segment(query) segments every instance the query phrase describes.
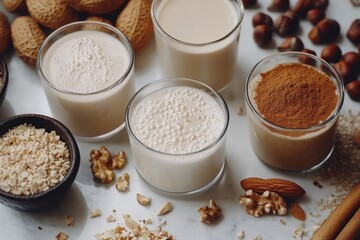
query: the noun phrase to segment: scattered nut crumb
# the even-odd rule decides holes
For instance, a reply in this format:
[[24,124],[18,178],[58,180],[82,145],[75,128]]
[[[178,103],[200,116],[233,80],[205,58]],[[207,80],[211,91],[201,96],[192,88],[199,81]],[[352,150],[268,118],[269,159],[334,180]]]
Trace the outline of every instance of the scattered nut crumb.
[[136,194],[137,200],[140,204],[146,206],[144,205],[148,205],[151,201],[151,198],[147,196],[142,195],[138,193]]
[[165,202],[161,208],[160,209],[158,213],[159,216],[163,215],[170,212],[171,210],[172,212],[173,207],[171,203],[169,202]]
[[65,220],[64,220],[67,226],[73,226],[74,221],[74,217],[72,216],[66,215],[65,218]]
[[56,240],[67,240],[69,238],[68,235],[64,234],[66,233],[60,232],[56,235]]
[[262,240],[263,239],[261,235],[258,235],[254,237],[253,240]]
[[238,111],[238,115],[243,116],[245,115],[245,111],[244,107],[241,106]]
[[123,173],[118,179],[116,183],[116,188],[118,191],[123,192],[127,191],[127,189],[128,189],[130,185],[129,184],[129,179],[130,177],[128,173]]
[[99,209],[95,209],[91,211],[90,216],[92,218],[100,217],[102,214],[101,210]]
[[245,239],[245,233],[242,229],[239,233],[238,231],[237,239],[238,237],[238,240],[242,240]]
[[285,215],[287,212],[287,208],[286,203],[282,197],[277,194],[273,192],[266,191],[261,195],[258,194],[251,190],[247,190],[245,194],[240,196],[240,203],[243,207],[247,213],[255,217],[258,217],[266,213],[271,213],[281,215]]
[[281,219],[280,218],[280,222],[282,225],[286,225],[287,223],[285,220]]
[[324,187],[317,181],[315,179],[313,182],[314,185],[321,189]]
[[42,230],[44,229],[40,226],[38,226],[39,231],[40,230]]
[[128,214],[124,214],[123,216],[126,227],[122,226],[117,226],[113,229],[108,230],[102,233],[96,234],[95,237],[98,240],[113,240],[117,239],[136,240],[142,239],[157,240],[175,240],[175,238],[161,227],[162,226],[157,227],[153,230],[148,229],[147,225],[142,225],[141,222],[134,221]]
[[144,223],[148,225],[152,224],[153,222],[154,221],[150,218],[147,218]]
[[216,202],[212,199],[210,199],[210,203],[209,204],[210,206],[205,205],[205,206],[198,209],[201,215],[200,217],[200,221],[207,224],[211,224],[215,222],[219,219],[221,218],[222,214],[221,209],[217,206]]
[[293,238],[297,239],[298,240],[302,240],[305,235],[304,226],[304,224],[302,224],[302,225],[296,228],[293,233]]
[[113,215],[109,215],[106,219],[107,222],[116,222],[116,219]]

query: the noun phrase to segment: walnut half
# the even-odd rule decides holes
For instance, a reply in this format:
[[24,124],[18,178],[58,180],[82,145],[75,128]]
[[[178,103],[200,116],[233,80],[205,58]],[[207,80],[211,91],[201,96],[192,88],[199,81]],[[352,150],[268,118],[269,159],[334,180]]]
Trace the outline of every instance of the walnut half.
[[281,215],[285,215],[287,212],[287,208],[286,203],[282,197],[277,194],[273,192],[266,191],[261,195],[258,194],[251,190],[247,190],[245,194],[240,196],[240,203],[243,207],[247,213],[255,217],[258,217],[266,213],[271,213]]
[[99,150],[92,150],[90,153],[90,160],[92,173],[94,177],[98,179],[103,183],[108,183],[113,181],[114,177],[114,173],[108,166],[110,163],[111,158],[111,154],[105,146],[101,146]]
[[211,224],[217,221],[222,215],[221,209],[219,208],[213,199],[210,199],[210,203],[209,204],[210,206],[205,205],[205,206],[198,209],[198,210],[200,213],[201,214],[200,221],[207,224]]

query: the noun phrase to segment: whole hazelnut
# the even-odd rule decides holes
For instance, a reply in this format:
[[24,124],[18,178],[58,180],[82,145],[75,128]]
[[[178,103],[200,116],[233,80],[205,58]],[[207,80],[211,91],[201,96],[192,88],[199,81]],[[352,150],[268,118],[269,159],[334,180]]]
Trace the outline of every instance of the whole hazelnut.
[[[299,55],[298,59],[300,63],[303,63],[308,65],[315,66],[316,64],[316,60],[306,55]],[[312,50],[308,49],[303,49],[301,52],[309,54],[316,56],[316,52]]]
[[355,78],[355,75],[353,70],[350,64],[344,61],[342,61],[335,63],[333,66],[335,69],[339,74],[342,78],[343,81],[345,85],[351,81],[351,80]]
[[255,14],[252,19],[252,23],[253,27],[255,27],[259,25],[267,25],[272,28],[273,26],[273,22],[272,18],[268,15],[262,12],[259,12]]
[[279,35],[282,36],[286,36],[290,35],[294,33],[298,30],[299,24],[299,22],[295,20],[295,19],[283,14],[284,15],[281,15],[275,20],[274,24],[274,28]]
[[280,46],[278,46],[277,50],[281,52],[288,51],[301,51],[304,49],[304,45],[302,41],[297,37],[287,37]]
[[325,10],[328,6],[329,4],[329,0],[316,0],[311,4],[313,4],[313,8]]
[[355,80],[353,81],[352,81],[347,84],[346,83],[345,89],[347,92],[350,98],[355,101],[360,101],[360,82],[359,80]]
[[342,60],[349,63],[352,67],[356,73],[360,73],[360,54],[355,52],[348,52],[344,54]]
[[314,25],[315,25],[320,21],[325,18],[325,11],[322,9],[312,9],[307,12],[307,17],[306,15],[307,20],[313,24]]
[[269,11],[281,12],[285,11],[289,8],[290,4],[290,1],[288,0],[272,0],[272,1],[269,7],[268,8]]
[[315,44],[321,44],[330,42],[336,39],[340,32],[340,26],[338,22],[334,20],[329,18],[325,18],[316,24],[311,30],[308,35],[308,38]]
[[272,39],[272,28],[267,25],[259,25],[254,28],[253,36],[255,43],[261,47],[265,46],[265,45],[269,44]]
[[257,2],[257,0],[242,0],[242,2],[244,6],[244,8],[250,8],[254,6],[255,6],[255,5]]
[[360,44],[360,19],[357,19],[353,21],[348,30],[346,35],[349,40],[354,44],[356,45]]
[[342,52],[339,46],[335,44],[330,44],[325,47],[324,48],[321,53],[321,58],[330,63],[335,63],[340,61],[342,56]]
[[308,11],[313,8],[313,0],[298,0],[295,5],[293,9],[296,14],[301,17],[305,17]]

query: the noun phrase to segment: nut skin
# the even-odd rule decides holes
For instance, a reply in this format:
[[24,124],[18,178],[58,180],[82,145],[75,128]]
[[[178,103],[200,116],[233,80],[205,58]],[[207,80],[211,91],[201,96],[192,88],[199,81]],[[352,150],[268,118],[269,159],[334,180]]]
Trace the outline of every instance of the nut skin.
[[247,9],[252,7],[256,5],[257,4],[257,0],[242,0],[244,7],[245,8]]
[[290,1],[288,0],[272,0],[272,1],[269,7],[268,8],[269,11],[278,12],[282,12],[286,11],[289,7],[290,5]]
[[278,46],[277,50],[281,52],[288,51],[301,51],[304,49],[304,45],[302,41],[297,37],[287,37],[280,46]]
[[351,99],[355,101],[360,102],[360,80],[354,80],[356,81],[352,81],[345,86],[345,89]]
[[339,46],[335,44],[329,44],[322,50],[321,54],[321,58],[330,63],[335,63],[340,61],[342,57],[342,52]]
[[270,43],[270,42],[272,39],[272,28],[267,25],[259,25],[254,28],[253,36],[254,40],[258,46],[263,47]]
[[342,78],[343,81],[345,85],[347,84],[355,78],[354,70],[352,68],[350,64],[344,61],[342,61],[335,63],[333,66],[335,69],[339,74]]
[[346,35],[347,37],[353,44],[358,45],[359,53],[360,51],[360,46],[359,48],[360,40],[360,19],[357,19],[353,21],[348,30]]
[[274,25],[275,31],[281,36],[288,36],[293,34],[297,31],[299,26],[299,22],[294,18],[292,18],[287,15],[283,14],[284,15],[281,15],[275,20]]
[[360,73],[360,54],[355,52],[348,52],[343,55],[342,60],[349,63],[352,67],[356,74]]
[[[298,59],[300,63],[306,64],[308,65],[315,66],[316,64],[316,60],[312,58],[305,55],[299,55]],[[316,56],[316,52],[312,50],[308,49],[303,49],[301,52],[310,54]]]
[[255,27],[259,25],[267,25],[272,28],[273,26],[273,22],[272,18],[268,15],[262,12],[259,12],[255,14],[252,19],[252,23],[253,27]]
[[306,15],[307,20],[313,24],[314,25],[315,25],[323,19],[325,18],[325,11],[322,9],[312,9],[307,12],[307,17]]
[[338,22],[334,20],[329,18],[325,18],[316,24],[311,30],[308,35],[308,38],[315,44],[323,44],[328,43],[336,39],[340,32],[340,26]]

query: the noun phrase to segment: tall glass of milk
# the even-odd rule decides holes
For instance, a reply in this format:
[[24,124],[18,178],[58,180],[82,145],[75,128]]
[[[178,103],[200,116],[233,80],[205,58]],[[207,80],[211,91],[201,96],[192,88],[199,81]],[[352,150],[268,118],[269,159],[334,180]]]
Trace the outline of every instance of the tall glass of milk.
[[141,177],[154,188],[173,195],[190,195],[202,192],[209,188],[220,179],[224,170],[225,160],[225,143],[229,117],[227,105],[220,95],[213,89],[201,82],[182,78],[174,78],[155,81],[145,86],[136,93],[129,103],[126,113],[126,125],[132,150],[135,166]]
[[154,0],[151,9],[151,16],[154,24],[156,45],[158,55],[163,76],[164,78],[179,77],[183,77],[197,80],[207,84],[219,91],[225,89],[230,83],[233,77],[235,71],[240,30],[240,26],[244,15],[242,0]]
[[37,67],[49,105],[53,117],[64,123],[76,136],[85,140],[99,140],[109,137],[121,129],[124,125],[126,107],[130,99],[135,92],[134,75],[134,53],[130,44],[125,35],[110,25],[98,22],[85,21],[72,23],[64,26],[53,32],[44,42],[39,51],[37,61]]

